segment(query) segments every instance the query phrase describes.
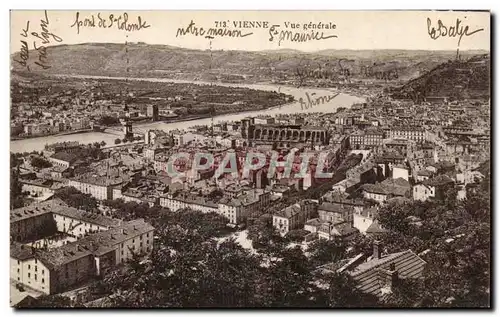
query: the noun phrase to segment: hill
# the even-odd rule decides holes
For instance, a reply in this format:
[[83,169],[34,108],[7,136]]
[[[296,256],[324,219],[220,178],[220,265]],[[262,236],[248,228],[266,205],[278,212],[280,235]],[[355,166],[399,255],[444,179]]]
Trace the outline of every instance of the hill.
[[[129,75],[154,77],[185,78],[191,76],[207,79],[214,75],[241,76],[258,81],[266,81],[276,77],[289,78],[297,74],[297,68],[324,69],[329,66],[335,72],[342,68],[348,68],[353,76],[362,74],[363,67],[377,67],[376,71],[398,70],[400,79],[405,80],[417,77],[421,74],[454,57],[455,52],[447,51],[412,51],[390,50],[357,51],[349,50],[326,50],[310,53],[291,50],[264,51],[258,52],[217,50],[217,51],[187,49],[164,45],[151,45],[143,43],[115,44],[109,43],[84,43],[86,44],[52,46],[47,48],[47,64],[51,67],[45,70],[32,64],[31,71],[61,74],[124,76]],[[12,62],[13,72],[22,71],[25,69],[18,63]],[[10,58],[20,60],[20,53],[17,52]],[[37,53],[30,50],[30,55],[33,60]]]
[[423,75],[410,81],[401,87],[393,91],[393,97],[398,98],[410,98],[417,101],[421,101],[429,97],[447,97],[453,100],[467,98],[484,98],[488,99],[490,96],[490,59],[489,55],[478,55],[465,60],[455,60],[446,62],[439,65]]

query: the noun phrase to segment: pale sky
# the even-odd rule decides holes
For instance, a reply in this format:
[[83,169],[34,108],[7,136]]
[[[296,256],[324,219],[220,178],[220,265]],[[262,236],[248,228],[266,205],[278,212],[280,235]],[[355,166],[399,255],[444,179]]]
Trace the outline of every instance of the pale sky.
[[[456,50],[460,36],[442,36],[436,39],[430,38],[427,19],[431,19],[431,27],[438,28],[438,19],[447,27],[456,27],[458,18],[463,32],[468,25],[468,34],[480,29],[484,30],[468,36],[463,35],[460,44],[460,50],[490,50],[490,12],[428,11],[127,11],[129,23],[137,22],[138,16],[151,27],[137,31],[128,32],[118,29],[115,22],[112,28],[99,28],[98,12],[109,25],[109,15],[116,17],[123,15],[125,11],[80,11],[80,22],[94,15],[95,27],[81,26],[78,35],[76,26],[72,27],[76,19],[76,11],[47,11],[49,22],[45,29],[63,41],[57,43],[50,34],[46,46],[57,44],[73,44],[93,42],[123,43],[128,42],[145,42],[149,44],[162,44],[195,49],[214,49],[255,51],[259,50],[294,49],[305,51],[313,51],[327,49],[401,49],[424,50]],[[336,34],[337,38],[332,38],[302,42],[294,42],[284,39],[278,47],[278,35],[274,35],[274,40],[270,41],[269,28],[240,29],[243,34],[253,32],[253,34],[242,38],[216,37],[210,41],[203,36],[187,35],[176,37],[178,28],[187,28],[191,21],[205,30],[216,27],[215,21],[226,21],[229,30],[236,30],[232,22],[245,21],[267,21],[269,26],[280,25],[279,31],[288,31],[311,34],[311,31],[304,31],[303,26],[310,23],[336,24],[336,30],[323,29],[324,37]],[[43,41],[30,33],[35,32],[42,37],[41,19],[45,19],[45,11],[11,11],[11,53],[21,50],[21,40],[27,40],[29,49],[33,49],[33,40],[38,48]],[[285,28],[285,22],[300,24],[300,29]],[[21,35],[29,20],[29,30],[26,38]]]

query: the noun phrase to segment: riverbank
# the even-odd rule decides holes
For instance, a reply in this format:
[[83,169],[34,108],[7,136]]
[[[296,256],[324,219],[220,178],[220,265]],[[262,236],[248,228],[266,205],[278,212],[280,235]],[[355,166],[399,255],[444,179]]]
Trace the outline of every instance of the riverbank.
[[84,129],[86,130],[68,131],[67,131],[59,133],[48,134],[42,135],[37,135],[18,137],[11,137],[11,141],[20,140],[32,139],[48,137],[53,136],[60,136],[77,134],[81,134],[93,132],[104,132],[102,131],[98,131],[91,129]]
[[[339,107],[348,108],[357,103],[365,102],[366,99],[342,93],[335,98],[311,109],[301,109],[298,99],[306,97],[307,92],[310,96],[314,93],[317,97],[330,95],[333,93],[341,92],[337,89],[325,89],[302,87],[278,86],[267,84],[247,84],[239,85],[215,82],[189,81],[155,78],[136,78],[93,76],[71,75],[54,75],[59,78],[64,78],[71,77],[85,79],[106,79],[156,81],[189,83],[201,85],[210,84],[222,86],[239,86],[257,90],[278,91],[287,94],[292,95],[296,101],[263,110],[255,110],[229,114],[214,116],[213,120],[214,124],[222,122],[237,121],[252,115],[269,115],[274,116],[282,114],[311,113],[335,113]],[[85,144],[104,141],[109,145],[113,144],[118,134],[98,132],[88,132],[90,133],[56,136],[44,137],[32,139],[16,140],[10,142],[10,152],[27,152],[43,150],[45,144],[68,141],[76,141]],[[151,129],[155,129],[167,131],[176,130],[182,130],[190,127],[211,124],[212,118],[209,116],[204,118],[185,121],[171,122],[149,122],[133,125],[133,129],[145,131]]]

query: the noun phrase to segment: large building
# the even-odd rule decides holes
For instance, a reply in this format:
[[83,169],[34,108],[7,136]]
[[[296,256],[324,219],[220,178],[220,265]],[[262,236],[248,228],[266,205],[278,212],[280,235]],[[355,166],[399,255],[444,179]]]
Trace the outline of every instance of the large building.
[[408,126],[410,127],[394,127],[390,129],[389,133],[389,137],[395,139],[405,139],[414,141],[420,143],[425,141],[426,139],[426,131],[423,129],[419,127],[412,127]]
[[241,131],[242,137],[248,141],[247,146],[251,146],[261,144],[277,144],[278,147],[292,147],[297,144],[329,145],[329,135],[328,130],[318,127],[299,125],[258,124],[255,123],[255,118],[247,118],[242,120],[241,127]]
[[382,145],[384,134],[382,131],[367,131],[363,132],[361,131],[357,131],[350,135],[349,143],[353,149],[362,149],[374,147]]
[[214,212],[226,217],[231,224],[241,224],[247,217],[259,215],[270,202],[270,192],[262,189],[252,189],[240,193],[234,197],[224,197],[219,200],[211,200],[201,196],[188,193],[181,193],[175,196],[170,194],[160,197],[160,205],[174,211],[184,208],[188,208],[206,213]]
[[89,194],[93,197],[99,200],[113,200],[113,187],[121,184],[125,183],[125,179],[119,176],[114,177],[108,176],[104,176],[89,174],[83,174],[69,180],[68,186],[74,187],[84,194]]
[[[60,293],[77,286],[91,278],[104,275],[106,271],[114,266],[129,260],[135,255],[147,255],[152,251],[154,228],[142,219],[138,219],[127,222],[98,215],[93,215],[67,206],[59,201],[51,202],[47,201],[33,206],[17,209],[11,211],[11,241],[10,261],[11,269],[10,276],[13,281],[27,287],[46,294]],[[27,244],[25,240],[32,240],[44,236],[50,236],[55,233],[64,234],[78,239],[67,241],[53,247],[45,245],[41,247],[33,243]],[[38,235],[28,234],[28,230],[36,231]],[[14,242],[13,240],[25,242]]]

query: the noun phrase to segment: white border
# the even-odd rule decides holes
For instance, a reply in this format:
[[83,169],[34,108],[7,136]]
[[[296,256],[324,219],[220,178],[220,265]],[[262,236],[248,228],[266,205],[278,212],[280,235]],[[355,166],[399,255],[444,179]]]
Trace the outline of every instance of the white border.
[[[215,10],[311,10],[372,10],[395,9],[401,10],[432,9],[448,10],[455,9],[490,10],[494,13],[499,14],[499,0],[491,1],[478,0],[470,1],[431,1],[427,0],[394,2],[389,0],[367,1],[357,1],[351,0],[343,2],[335,1],[321,1],[313,0],[301,1],[293,0],[272,2],[268,0],[236,1],[227,2],[223,1],[166,1],[162,3],[148,0],[134,1],[120,1],[111,5],[100,0],[87,0],[82,2],[58,1],[31,1],[2,1],[0,14],[2,18],[1,29],[4,40],[2,66],[3,73],[1,89],[3,105],[0,109],[0,118],[5,121],[0,126],[0,136],[1,148],[9,149],[9,139],[10,131],[7,122],[9,117],[10,91],[9,87],[10,77],[9,63],[10,59],[9,39],[10,31],[9,9],[78,9],[153,10],[167,9],[174,10],[190,9]],[[2,278],[0,299],[3,304],[0,309],[9,316],[15,314],[8,303],[9,293],[9,267],[7,254],[9,253],[8,235],[9,229],[8,213],[9,207],[9,176],[7,167],[9,163],[9,151],[5,150],[4,154],[0,155],[1,160],[0,179],[2,183],[1,200],[4,206],[2,214],[4,219],[0,224],[4,237],[0,239],[1,251],[4,256],[1,265]],[[277,313],[282,314],[287,313],[308,314],[312,312],[300,311],[217,311],[213,311],[209,314],[229,313],[234,314],[258,314],[263,316]],[[420,311],[426,315],[459,314],[475,314],[475,312],[445,311]],[[366,314],[359,310],[354,312],[328,311],[314,311],[315,314],[332,314],[339,315]],[[181,311],[162,311],[170,315],[189,315],[197,312]],[[38,316],[51,316],[58,311],[37,311]],[[128,313],[138,313],[142,315],[152,315],[156,312],[146,311],[132,311]],[[78,311],[82,314],[101,314],[101,311],[90,310],[85,312]],[[370,314],[384,315],[391,312],[385,311],[369,311]],[[109,311],[108,315],[117,315],[128,312],[123,311]],[[494,227],[497,230],[500,217],[497,214]],[[497,110],[494,118],[496,123],[500,122]],[[500,188],[495,188],[495,196],[499,197]],[[495,261],[495,273],[498,274],[498,261]],[[498,62],[498,53],[494,51],[494,59]],[[497,143],[498,137],[496,130],[493,140]],[[494,82],[495,89],[498,93],[498,83]],[[61,311],[62,315],[73,311]],[[395,311],[396,314],[407,313],[402,311]],[[497,20],[492,28],[496,29]],[[495,287],[495,295],[499,292]]]

